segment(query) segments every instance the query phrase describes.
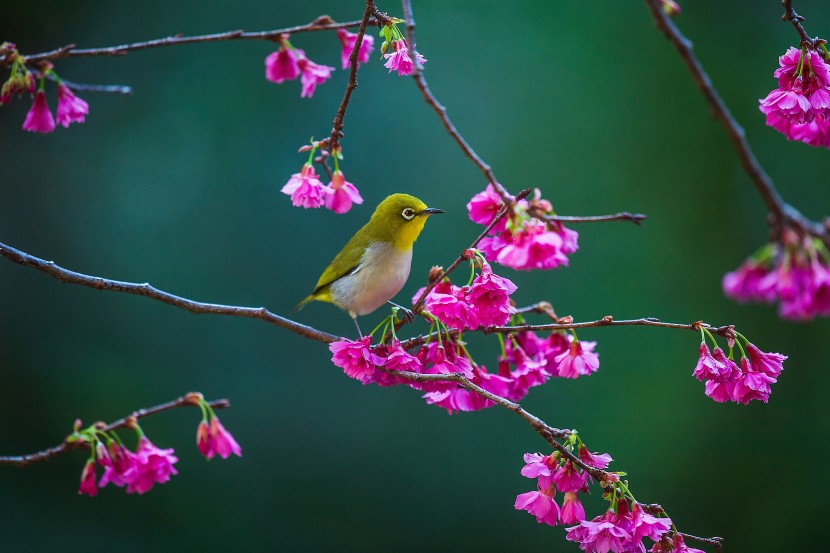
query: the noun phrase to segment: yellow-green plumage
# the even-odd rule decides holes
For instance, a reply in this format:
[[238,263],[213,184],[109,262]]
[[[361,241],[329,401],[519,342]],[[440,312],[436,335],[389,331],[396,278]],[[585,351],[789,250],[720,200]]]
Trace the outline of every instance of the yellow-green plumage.
[[394,194],[389,196],[378,205],[369,222],[352,237],[324,271],[318,280],[313,292],[298,305],[298,309],[311,301],[331,302],[349,312],[352,317],[370,313],[392,298],[403,286],[408,276],[411,262],[412,246],[423,228],[428,215],[444,211],[428,208],[424,202],[412,196],[404,194]]

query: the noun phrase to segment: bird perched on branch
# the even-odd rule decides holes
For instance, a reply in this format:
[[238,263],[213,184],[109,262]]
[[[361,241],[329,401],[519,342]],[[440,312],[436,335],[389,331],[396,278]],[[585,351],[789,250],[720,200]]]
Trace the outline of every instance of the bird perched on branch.
[[357,320],[357,316],[371,313],[385,303],[401,308],[390,301],[402,288],[410,273],[413,244],[421,232],[429,215],[445,212],[440,209],[428,208],[424,202],[410,195],[397,193],[389,196],[378,205],[369,222],[360,229],[346,244],[320,276],[312,293],[298,304],[297,309],[312,301],[330,302],[347,311],[355,322],[358,332],[362,336]]

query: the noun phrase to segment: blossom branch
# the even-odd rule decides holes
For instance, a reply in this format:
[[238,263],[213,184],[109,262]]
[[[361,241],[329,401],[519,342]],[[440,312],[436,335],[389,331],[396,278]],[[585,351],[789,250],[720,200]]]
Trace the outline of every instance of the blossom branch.
[[620,212],[615,214],[595,216],[569,216],[553,215],[539,217],[543,220],[550,222],[588,223],[595,222],[629,221],[639,226],[647,217],[646,215],[637,213],[633,214],[629,212]]
[[160,290],[147,283],[134,283],[114,280],[82,274],[59,266],[53,262],[41,259],[4,244],[0,242],[0,255],[19,264],[30,267],[45,273],[60,281],[85,286],[99,290],[119,292],[147,297],[185,310],[195,314],[217,314],[259,319],[291,331],[303,337],[328,343],[336,341],[338,337],[275,314],[264,307],[255,308],[207,303],[195,301]]
[[[233,40],[264,40],[273,41],[279,39],[282,34],[295,34],[305,32],[326,31],[359,26],[364,22],[360,20],[338,23],[326,15],[322,15],[309,24],[266,31],[248,32],[237,30],[219,33],[184,37],[179,35],[158,39],[100,48],[78,49],[74,43],[50,51],[25,56],[27,63],[35,63],[69,57],[112,56],[118,56],[125,55],[132,51],[154,48],[199,43]],[[371,20],[366,22],[375,24]]]
[[[614,320],[612,316],[607,315],[598,320],[581,322],[560,322],[534,325],[530,324],[497,327],[499,326],[482,327],[478,330],[485,334],[497,333],[505,334],[528,331],[569,330],[588,328],[618,326],[648,326],[686,330],[698,332],[703,328],[713,334],[729,339],[735,338],[734,325],[714,326],[698,321],[688,324],[664,322],[656,318],[651,317],[623,320]],[[537,304],[532,307],[532,311],[540,308],[536,306],[545,304]]]
[[[61,78],[61,83],[70,89],[79,92],[108,93],[112,93],[124,95],[133,95],[133,90],[130,86],[122,85],[110,85],[88,84],[77,83]],[[56,78],[51,74],[45,74],[45,78],[56,83]]]
[[773,181],[760,164],[746,139],[745,130],[738,124],[694,53],[691,41],[683,35],[669,17],[661,8],[659,0],[646,0],[646,4],[651,12],[658,27],[676,48],[717,118],[721,121],[745,171],[749,176],[767,208],[774,239],[779,237],[785,225],[793,226],[803,233],[814,235],[830,246],[830,231],[820,224],[810,220],[793,207],[785,202],[775,187]]
[[[108,424],[100,423],[95,423],[103,433],[131,426],[136,420],[177,408],[191,406],[199,406],[198,398],[203,397],[198,392],[191,392],[174,400],[152,407],[139,409],[129,415]],[[38,452],[17,456],[0,456],[0,465],[9,465],[24,466],[35,463],[47,461],[54,457],[71,450],[88,448],[90,443],[79,440],[71,441],[68,437],[61,444]],[[226,399],[212,401],[207,403],[212,409],[223,409],[230,406],[230,402]]]

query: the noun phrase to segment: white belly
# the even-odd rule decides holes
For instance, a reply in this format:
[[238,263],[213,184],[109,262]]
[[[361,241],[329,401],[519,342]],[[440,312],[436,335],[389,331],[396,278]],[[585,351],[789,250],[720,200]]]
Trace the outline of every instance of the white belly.
[[402,251],[395,248],[391,243],[381,242],[374,244],[367,249],[362,257],[358,270],[334,282],[331,287],[331,294],[335,304],[344,309],[357,315],[363,315],[373,312],[393,297],[401,290],[409,276],[411,266],[412,250]]

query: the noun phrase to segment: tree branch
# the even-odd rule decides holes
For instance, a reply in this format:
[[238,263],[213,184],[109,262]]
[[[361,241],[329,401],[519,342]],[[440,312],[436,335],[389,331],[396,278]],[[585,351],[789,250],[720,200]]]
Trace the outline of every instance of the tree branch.
[[[192,392],[174,400],[152,407],[139,409],[131,414],[106,425],[101,422],[101,431],[107,432],[126,427],[133,421],[176,408],[188,406],[198,406],[198,403],[194,403],[193,397],[197,394],[201,397],[200,393]],[[0,456],[0,465],[11,465],[22,466],[45,461],[71,450],[88,448],[89,444],[82,441],[69,441],[65,440],[61,444],[35,453],[16,456]],[[223,409],[230,406],[230,402],[226,399],[219,399],[207,403],[214,409]]]
[[278,315],[263,307],[257,308],[198,302],[160,290],[147,283],[131,283],[87,275],[66,269],[52,262],[38,258],[4,244],[0,242],[0,255],[22,265],[30,267],[45,273],[60,281],[85,286],[99,290],[119,292],[147,297],[185,310],[195,314],[218,314],[259,319],[291,331],[303,337],[328,343],[338,340],[337,336],[310,327]]
[[796,13],[792,6],[792,0],[782,0],[781,4],[784,8],[785,12],[782,16],[782,21],[786,22],[790,21],[798,33],[801,40],[801,45],[814,50],[816,47],[816,41],[808,36],[801,23],[805,18]]
[[264,40],[273,41],[277,39],[283,34],[295,34],[305,32],[326,31],[357,26],[363,24],[361,20],[337,23],[327,15],[322,15],[312,22],[308,24],[267,31],[249,32],[237,30],[213,34],[190,36],[182,36],[178,35],[157,39],[101,48],[78,49],[74,43],[50,51],[25,56],[27,64],[69,57],[114,56],[125,55],[132,51],[187,44],[233,40]]
[[621,221],[629,221],[639,226],[647,217],[646,215],[637,213],[633,214],[629,212],[620,212],[615,214],[595,216],[571,216],[553,215],[539,217],[543,220],[550,222],[585,223],[598,222]]
[[808,219],[796,209],[785,202],[775,187],[773,181],[765,171],[753,152],[746,138],[744,129],[738,124],[713,84],[710,78],[693,52],[692,43],[679,30],[667,14],[661,9],[659,0],[646,0],[646,4],[651,12],[658,27],[678,51],[715,115],[722,123],[744,169],[752,181],[767,208],[774,239],[778,239],[785,225],[795,227],[803,233],[814,235],[830,246],[830,232],[821,225]]

